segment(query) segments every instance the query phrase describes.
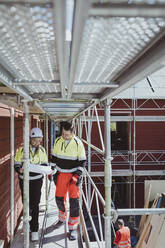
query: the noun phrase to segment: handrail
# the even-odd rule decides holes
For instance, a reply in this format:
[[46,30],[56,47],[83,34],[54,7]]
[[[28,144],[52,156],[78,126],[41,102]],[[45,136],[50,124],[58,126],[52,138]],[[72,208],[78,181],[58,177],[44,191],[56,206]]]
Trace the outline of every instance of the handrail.
[[[90,238],[88,232],[87,226],[84,219],[82,208],[82,206],[85,206],[92,228],[95,238],[96,242],[95,243],[95,247],[97,247],[101,248],[105,247],[104,240],[102,223],[101,222],[101,216],[99,202],[101,203],[103,208],[105,207],[105,202],[101,194],[95,184],[90,175],[86,169],[84,169],[85,174],[84,183],[84,192],[81,187],[82,201],[82,205],[80,205],[80,218],[82,226],[82,229],[84,236],[85,243],[87,248],[91,248],[91,243]],[[150,215],[150,214],[154,215],[161,214],[165,214],[165,208],[144,208],[136,209],[138,208],[128,209],[113,209],[114,205],[111,209],[111,221],[112,229],[115,237],[115,231],[113,225],[113,224],[116,220],[118,216],[143,215]],[[98,217],[98,224],[97,229],[92,216],[91,210],[93,208],[91,207],[94,200],[95,199],[96,201],[96,205]],[[88,191],[89,182],[90,182],[92,190],[92,195],[89,199],[88,195]],[[86,180],[86,177],[88,177],[88,180]]]
[[103,206],[105,206],[105,201],[102,196],[95,184],[91,177],[86,169],[84,169],[85,172],[89,179],[91,183],[91,184],[97,193],[101,202],[102,202]]
[[[86,169],[83,171],[85,172],[84,181],[84,192],[81,187],[82,201],[83,202],[89,217],[89,218],[96,241],[95,245],[100,248],[103,248],[104,246],[103,229],[101,221],[101,216],[100,212],[99,199],[101,204],[105,209],[105,202],[101,194],[97,188],[94,182]],[[80,207],[80,218],[82,226],[82,230],[84,235],[84,239],[85,241],[86,247],[90,248],[91,247],[91,243],[87,228],[83,215],[83,212],[81,206]],[[96,204],[98,217],[98,222],[99,222],[98,226],[98,230],[97,229],[95,225],[94,221],[92,217],[91,210],[92,203],[94,199],[96,200]],[[93,190],[92,191],[92,197],[89,198],[88,195],[89,192],[88,189],[89,184],[88,186],[89,181]],[[86,178],[86,177],[88,177],[88,184]],[[100,236],[98,232],[98,231],[99,230],[100,234]]]

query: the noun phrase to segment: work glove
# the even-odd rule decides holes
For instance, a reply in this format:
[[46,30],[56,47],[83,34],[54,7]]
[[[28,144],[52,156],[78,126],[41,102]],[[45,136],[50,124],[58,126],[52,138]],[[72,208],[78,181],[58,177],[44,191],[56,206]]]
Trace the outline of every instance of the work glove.
[[56,164],[51,164],[51,170],[54,171],[55,170]]
[[15,164],[14,167],[15,171],[20,175],[24,174],[23,173],[21,170],[23,166],[23,164]]
[[82,180],[82,176],[80,175],[78,175],[74,173],[73,172],[72,177],[70,180],[70,184],[76,184],[74,185],[79,186],[81,184]]
[[53,180],[55,185],[57,184],[57,179],[59,174],[58,170],[53,176]]
[[51,164],[51,166],[52,174],[49,174],[48,177],[49,181],[53,181],[54,172],[56,165],[57,164]]

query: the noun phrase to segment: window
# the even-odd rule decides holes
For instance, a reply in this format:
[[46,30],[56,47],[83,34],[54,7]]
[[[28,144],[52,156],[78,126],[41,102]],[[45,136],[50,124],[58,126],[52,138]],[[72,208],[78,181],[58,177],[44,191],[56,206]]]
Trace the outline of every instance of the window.
[[128,150],[129,147],[128,142],[128,136],[129,138],[128,131],[128,123],[126,122],[112,122],[111,125],[111,137],[112,141],[111,142],[111,146],[112,150]]

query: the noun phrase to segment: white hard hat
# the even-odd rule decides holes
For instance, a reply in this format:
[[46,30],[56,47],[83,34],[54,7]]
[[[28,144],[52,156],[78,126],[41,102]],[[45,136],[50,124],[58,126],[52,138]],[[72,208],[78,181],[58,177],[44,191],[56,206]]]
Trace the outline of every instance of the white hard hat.
[[36,127],[34,128],[32,128],[30,134],[31,139],[32,138],[39,137],[43,137],[43,134],[41,129]]

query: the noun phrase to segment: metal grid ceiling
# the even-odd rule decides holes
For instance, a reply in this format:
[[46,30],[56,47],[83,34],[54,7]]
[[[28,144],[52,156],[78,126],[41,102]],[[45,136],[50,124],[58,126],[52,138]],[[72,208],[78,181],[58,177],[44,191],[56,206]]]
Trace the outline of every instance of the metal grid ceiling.
[[108,82],[129,63],[160,33],[161,33],[165,26],[165,20],[160,18],[147,18],[149,19],[141,18],[110,18],[106,19],[100,18],[96,18],[90,17],[86,24],[83,36],[83,39],[80,51],[80,56],[75,78],[75,82]]
[[[48,1],[38,0],[25,2],[24,0],[14,1],[7,1],[0,1],[0,76],[3,83],[16,90],[20,94],[24,96],[29,96],[31,100],[38,99],[42,108],[48,113],[60,116],[72,116],[80,112],[85,108],[92,104],[95,99],[102,100],[108,96],[111,91],[118,93],[122,90],[122,83],[127,87],[137,81],[135,77],[141,70],[149,67],[144,60],[138,66],[138,70],[128,79],[123,80],[122,76],[132,65],[136,66],[138,59],[155,44],[165,36],[165,20],[162,16],[161,6],[165,1],[158,1],[150,0],[142,1],[138,0],[120,1],[104,1],[120,9],[122,15],[122,3],[126,6],[131,6],[135,9],[139,7],[138,11],[143,7],[143,14],[145,9],[152,5],[157,7],[156,15],[152,16],[130,17],[129,8],[123,11],[123,16],[117,17],[111,12],[113,16],[106,16],[91,14],[90,10],[96,6],[88,4],[88,0],[74,2],[74,11],[69,9],[74,13],[72,27],[72,42],[66,42],[65,38],[67,12],[68,10],[65,4],[73,0],[61,1]],[[105,7],[103,1],[92,1],[93,4],[101,4],[100,7]],[[157,68],[159,63],[151,68],[147,71],[152,72]],[[153,54],[150,50],[150,62],[152,62],[152,55],[157,53],[153,49]],[[112,87],[120,89],[118,91],[111,89]],[[164,56],[165,50],[159,58]],[[121,80],[118,80],[118,76],[121,76]],[[84,20],[84,13],[87,13]],[[59,12],[55,11],[58,7]],[[80,104],[76,105],[78,101]]]
[[[17,81],[22,80],[45,80],[49,81],[59,79],[58,69],[56,55],[55,44],[55,40],[52,9],[47,7],[29,7],[21,5],[5,6],[7,5],[0,5],[0,56],[1,62],[8,71],[14,76]],[[33,91],[33,88],[30,90]]]

